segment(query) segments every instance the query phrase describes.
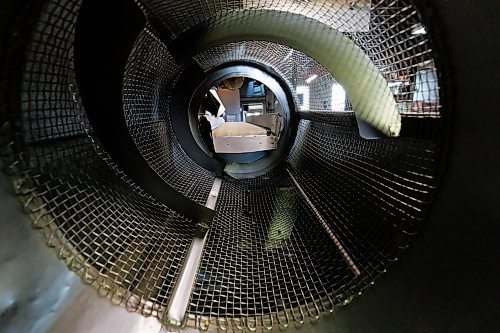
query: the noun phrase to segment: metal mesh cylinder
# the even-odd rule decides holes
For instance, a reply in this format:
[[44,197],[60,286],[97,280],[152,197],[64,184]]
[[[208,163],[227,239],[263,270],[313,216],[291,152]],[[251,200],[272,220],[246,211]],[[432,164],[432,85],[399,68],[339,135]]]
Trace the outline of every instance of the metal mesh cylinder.
[[[134,41],[122,76],[122,115],[135,146],[153,172],[183,196],[202,206],[207,200],[215,177],[222,178],[222,185],[191,295],[184,324],[201,329],[243,330],[283,328],[316,320],[339,305],[348,304],[392,264],[420,228],[436,192],[443,159],[443,142],[448,115],[442,100],[441,69],[419,11],[412,1],[301,1],[297,0],[171,1],[144,0],[136,2],[148,21]],[[18,16],[27,20],[13,29],[11,49],[1,51],[7,65],[0,78],[2,88],[0,145],[3,167],[27,213],[61,259],[104,297],[133,311],[164,319],[198,222],[180,213],[175,205],[160,201],[141,184],[133,180],[103,147],[80,94],[74,56],[81,0],[34,1]],[[252,179],[234,179],[198,165],[177,138],[171,115],[179,86],[189,62],[196,64],[202,73],[235,61],[273,69],[293,97],[295,140],[285,161],[269,173]],[[358,104],[340,80],[325,65],[296,46],[292,36],[282,41],[247,38],[211,46],[182,60],[175,43],[194,31],[201,35],[212,28],[206,23],[236,13],[254,17],[275,13],[303,18],[304,24],[312,20],[341,33],[366,55],[389,90],[402,120],[401,136],[367,140],[360,137],[356,115]],[[352,73],[353,78],[369,75],[359,70]],[[346,64],[358,62],[358,58],[346,56]],[[277,31],[286,27],[276,25],[269,28]],[[314,45],[319,51],[325,45]]]

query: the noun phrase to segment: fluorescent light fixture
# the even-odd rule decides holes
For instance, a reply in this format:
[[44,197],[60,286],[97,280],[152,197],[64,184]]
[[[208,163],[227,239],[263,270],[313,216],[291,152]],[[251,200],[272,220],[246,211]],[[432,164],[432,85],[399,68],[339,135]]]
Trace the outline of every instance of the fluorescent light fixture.
[[336,83],[332,85],[332,101],[331,103],[332,107],[332,111],[336,112],[340,112],[345,111],[346,103],[346,93],[344,89],[340,84]]
[[308,84],[309,84],[318,77],[315,73],[314,75],[313,75],[304,81]]
[[399,86],[403,84],[403,82],[401,81],[392,81],[391,83],[390,81],[388,85],[390,88]]
[[298,95],[302,95],[302,102],[299,106],[300,111],[309,111],[310,107],[309,100],[310,94],[309,87],[307,86],[297,86],[296,90],[296,94]]
[[248,105],[248,109],[251,110],[263,110],[263,105],[261,104],[255,104],[253,105]]
[[417,24],[413,29],[411,33],[413,34],[411,35],[422,35],[427,33],[427,31],[425,27],[421,24]]
[[283,62],[288,60],[292,55],[293,54],[293,50],[290,50],[286,56],[282,59]]

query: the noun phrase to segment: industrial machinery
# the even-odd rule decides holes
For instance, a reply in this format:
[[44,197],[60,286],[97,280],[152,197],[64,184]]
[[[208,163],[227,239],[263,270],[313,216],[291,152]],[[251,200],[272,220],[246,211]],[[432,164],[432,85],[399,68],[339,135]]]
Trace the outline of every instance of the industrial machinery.
[[[421,228],[438,193],[446,156],[450,124],[449,79],[439,40],[423,6],[408,0],[211,0],[203,1],[169,0],[34,0],[12,5],[5,47],[0,50],[3,67],[0,77],[0,156],[11,190],[55,256],[106,302],[143,316],[156,318],[163,330],[250,331],[307,330],[358,297],[395,263]],[[218,157],[201,138],[196,120],[204,97],[215,83],[240,76],[269,86],[279,102],[281,131],[273,149],[255,158],[230,161]],[[46,331],[48,326],[32,326],[7,319],[6,330]],[[70,282],[33,280],[31,286],[44,283],[53,289]],[[6,318],[16,318],[8,301],[1,308]]]

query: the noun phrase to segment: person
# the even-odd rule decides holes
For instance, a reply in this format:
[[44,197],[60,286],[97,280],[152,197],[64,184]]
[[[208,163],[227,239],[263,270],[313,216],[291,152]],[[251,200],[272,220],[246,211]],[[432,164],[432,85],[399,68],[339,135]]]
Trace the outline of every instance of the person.
[[416,73],[415,88],[413,97],[412,112],[418,112],[424,111],[427,112],[435,112],[438,110],[439,102],[439,90],[436,69],[432,60],[431,61],[425,62],[420,70]]

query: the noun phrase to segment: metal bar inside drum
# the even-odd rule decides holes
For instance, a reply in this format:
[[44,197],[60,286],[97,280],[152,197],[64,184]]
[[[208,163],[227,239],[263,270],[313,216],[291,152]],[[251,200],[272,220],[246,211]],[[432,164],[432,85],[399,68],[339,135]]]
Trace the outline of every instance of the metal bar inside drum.
[[288,173],[293,183],[299,192],[304,201],[314,214],[327,233],[334,243],[338,250],[344,258],[348,266],[351,270],[355,276],[359,276],[361,273],[359,269],[345,249],[333,231],[323,217],[317,208],[316,208],[298,182],[290,171],[291,170],[287,169],[287,173]]
[[[169,323],[176,326],[181,326],[187,309],[192,289],[196,279],[196,275],[198,270],[207,236],[203,237],[204,238],[195,237],[192,242],[185,262],[181,272],[180,277],[173,293],[173,296],[170,302],[167,317]],[[216,204],[220,189],[221,189],[222,179],[216,177],[205,205],[207,208],[214,209]]]

